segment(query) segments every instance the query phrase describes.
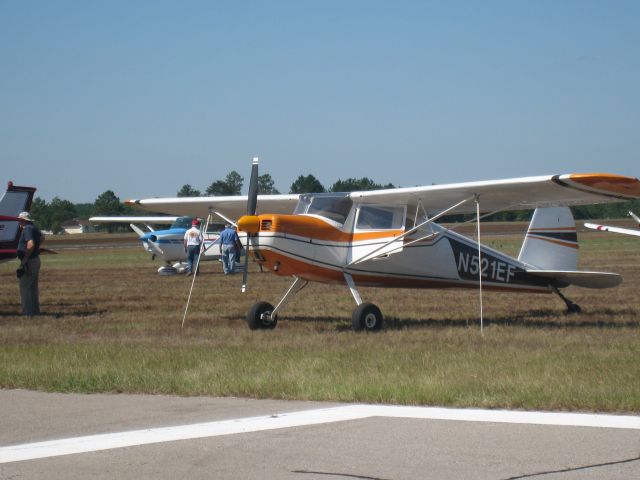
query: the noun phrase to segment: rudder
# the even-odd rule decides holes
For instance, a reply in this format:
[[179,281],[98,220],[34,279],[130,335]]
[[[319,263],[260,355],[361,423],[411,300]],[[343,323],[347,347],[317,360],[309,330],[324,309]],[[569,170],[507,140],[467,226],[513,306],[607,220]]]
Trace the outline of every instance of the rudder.
[[553,207],[549,208],[539,208],[535,210],[519,255],[518,260],[537,269],[544,270],[571,271],[577,270],[578,260],[578,244],[575,223],[571,210],[567,207]]

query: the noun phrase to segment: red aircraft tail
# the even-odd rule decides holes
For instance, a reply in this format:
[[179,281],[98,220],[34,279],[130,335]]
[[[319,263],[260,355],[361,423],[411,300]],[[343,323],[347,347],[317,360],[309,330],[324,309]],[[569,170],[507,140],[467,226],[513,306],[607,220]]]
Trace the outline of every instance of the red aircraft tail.
[[20,234],[17,217],[21,212],[30,210],[36,188],[19,186],[14,186],[12,182],[9,182],[6,191],[0,200],[0,262],[10,260],[16,257],[17,253],[17,246]]

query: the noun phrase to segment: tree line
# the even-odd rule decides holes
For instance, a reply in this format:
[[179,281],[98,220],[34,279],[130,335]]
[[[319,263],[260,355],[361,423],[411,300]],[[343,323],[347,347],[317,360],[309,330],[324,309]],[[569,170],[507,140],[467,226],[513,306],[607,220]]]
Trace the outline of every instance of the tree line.
[[[31,210],[31,215],[40,228],[58,233],[62,231],[61,225],[67,221],[75,219],[87,219],[92,216],[130,216],[149,215],[126,205],[124,205],[112,190],[106,190],[92,203],[73,204],[72,202],[55,197],[50,203],[38,197],[34,199]],[[290,194],[358,191],[397,188],[391,183],[379,184],[366,177],[339,179],[327,188],[312,174],[299,176],[289,187]],[[177,192],[177,197],[220,196],[229,196],[240,195],[245,179],[235,170],[227,174],[225,178],[214,181],[205,189],[204,194],[189,184],[183,185]],[[640,214],[640,199],[629,202],[571,207],[575,220],[611,218],[625,218],[629,209]],[[533,210],[501,212],[488,217],[486,221],[529,221]],[[271,175],[267,173],[258,176],[258,194],[279,194]],[[128,231],[128,225],[111,224],[101,227],[109,231]],[[443,221],[464,221],[470,219],[470,215],[451,215],[443,218]]]

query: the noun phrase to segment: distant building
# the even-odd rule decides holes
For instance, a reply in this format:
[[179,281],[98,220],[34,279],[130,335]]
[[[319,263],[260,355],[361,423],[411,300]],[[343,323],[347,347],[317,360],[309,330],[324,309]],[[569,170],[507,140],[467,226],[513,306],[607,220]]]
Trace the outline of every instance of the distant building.
[[69,220],[64,222],[60,225],[62,229],[64,234],[76,234],[93,232],[95,231],[94,227],[90,224],[88,220],[83,220],[75,218],[77,219]]

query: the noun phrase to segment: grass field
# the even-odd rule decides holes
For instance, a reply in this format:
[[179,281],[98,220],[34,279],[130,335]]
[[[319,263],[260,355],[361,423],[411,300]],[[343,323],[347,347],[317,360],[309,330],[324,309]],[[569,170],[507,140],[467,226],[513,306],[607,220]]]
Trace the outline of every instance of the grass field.
[[[640,412],[640,239],[597,232],[581,233],[581,269],[619,272],[625,277],[622,286],[608,290],[565,289],[565,293],[584,309],[581,315],[566,315],[564,303],[554,295],[484,293],[485,327],[481,336],[478,321],[478,294],[474,291],[361,289],[362,297],[379,305],[385,315],[385,330],[376,334],[354,333],[349,326],[354,302],[346,287],[310,284],[286,306],[274,331],[248,331],[244,317],[251,304],[258,300],[277,301],[291,281],[251,269],[250,293],[240,294],[241,276],[223,277],[219,263],[205,262],[198,278],[184,329],[180,327],[191,280],[184,276],[162,277],[156,274],[157,267],[139,247],[95,248],[95,237],[83,238],[83,249],[68,249],[60,242],[61,254],[44,256],[41,277],[42,316],[32,319],[21,317],[14,262],[0,265],[0,387],[66,392],[114,392],[228,396],[475,407],[624,412]],[[486,236],[487,243],[512,255],[518,252],[522,235]],[[56,240],[48,238],[48,247],[56,249]]]

